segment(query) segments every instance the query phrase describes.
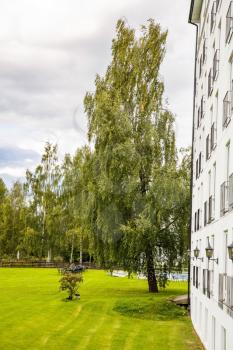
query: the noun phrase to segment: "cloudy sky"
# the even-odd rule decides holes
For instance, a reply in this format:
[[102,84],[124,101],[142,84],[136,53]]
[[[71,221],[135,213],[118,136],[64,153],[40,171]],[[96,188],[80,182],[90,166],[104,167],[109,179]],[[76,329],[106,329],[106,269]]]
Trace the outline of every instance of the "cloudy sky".
[[93,91],[95,75],[104,73],[111,56],[111,44],[117,19],[124,17],[131,27],[138,28],[150,18],[154,18],[164,29],[168,29],[167,54],[161,70],[166,88],[165,94],[169,102],[170,108],[177,116],[176,123],[178,146],[188,146],[191,142],[192,102],[194,51],[194,43],[195,37],[194,28],[188,24],[188,16],[190,0],[64,0],[0,0],[0,166],[0,173],[10,178],[23,176],[26,168],[33,168],[39,160],[46,141],[58,143],[61,158],[67,152],[73,153],[77,147],[86,143],[86,120],[83,111],[82,102],[86,91]]

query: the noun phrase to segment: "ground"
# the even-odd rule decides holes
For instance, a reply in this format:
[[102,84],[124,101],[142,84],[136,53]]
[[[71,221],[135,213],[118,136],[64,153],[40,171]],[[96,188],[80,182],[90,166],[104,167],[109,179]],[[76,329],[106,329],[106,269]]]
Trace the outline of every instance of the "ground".
[[202,348],[192,328],[190,319],[186,314],[185,310],[166,300],[171,297],[186,293],[187,286],[185,282],[172,282],[166,291],[161,292],[157,295],[152,295],[147,292],[147,283],[143,280],[113,277],[108,276],[106,272],[90,270],[84,273],[84,282],[80,290],[81,300],[65,301],[66,292],[60,292],[58,282],[60,277],[56,269],[8,269],[0,268],[0,300],[1,304],[0,321],[0,348],[5,350],[12,349],[24,349],[30,350],[34,349],[79,350],[160,350],[198,350]]

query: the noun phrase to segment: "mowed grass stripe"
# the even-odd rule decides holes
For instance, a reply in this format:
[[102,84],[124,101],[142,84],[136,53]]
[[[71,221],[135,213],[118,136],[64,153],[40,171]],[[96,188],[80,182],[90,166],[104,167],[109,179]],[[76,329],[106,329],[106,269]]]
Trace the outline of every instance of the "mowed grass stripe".
[[147,282],[143,280],[120,278],[114,278],[107,275],[105,271],[87,271],[84,275],[84,282],[80,288],[81,299],[70,302],[64,301],[66,294],[59,291],[59,281],[60,277],[55,269],[2,269],[0,271],[0,294],[1,302],[0,325],[0,348],[6,350],[29,350],[52,349],[61,350],[65,349],[72,350],[139,350],[143,349],[168,350],[190,350],[190,345],[192,350],[201,349],[200,345],[193,331],[189,317],[180,309],[166,300],[173,295],[184,294],[187,288],[186,283],[171,283],[166,291],[162,291],[157,295],[150,295],[147,291]]

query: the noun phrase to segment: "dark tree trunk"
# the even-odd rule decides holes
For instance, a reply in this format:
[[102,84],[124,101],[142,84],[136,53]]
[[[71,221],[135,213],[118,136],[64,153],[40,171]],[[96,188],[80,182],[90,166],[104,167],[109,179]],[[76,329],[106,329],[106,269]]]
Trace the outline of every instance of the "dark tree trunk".
[[158,288],[155,271],[153,257],[152,251],[150,250],[148,250],[146,255],[147,271],[147,276],[148,282],[149,292],[154,293],[158,293]]

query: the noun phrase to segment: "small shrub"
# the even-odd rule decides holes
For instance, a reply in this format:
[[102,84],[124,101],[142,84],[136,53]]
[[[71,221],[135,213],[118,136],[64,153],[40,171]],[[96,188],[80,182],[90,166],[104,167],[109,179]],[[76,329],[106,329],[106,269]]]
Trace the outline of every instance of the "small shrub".
[[66,274],[65,272],[60,280],[60,290],[65,291],[65,289],[68,293],[68,300],[72,300],[75,295],[78,296],[79,296],[78,290],[81,282],[83,281],[83,278],[81,273],[77,274],[66,272]]

